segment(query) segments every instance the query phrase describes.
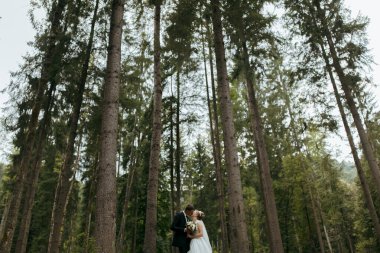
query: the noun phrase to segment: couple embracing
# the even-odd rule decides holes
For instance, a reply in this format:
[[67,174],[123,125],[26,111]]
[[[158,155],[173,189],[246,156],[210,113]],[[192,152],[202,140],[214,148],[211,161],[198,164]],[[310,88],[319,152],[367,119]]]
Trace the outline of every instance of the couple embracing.
[[178,212],[175,216],[172,224],[170,228],[174,233],[172,245],[179,248],[180,253],[212,253],[212,249],[210,243],[206,228],[202,220],[204,216],[204,212],[195,209],[192,205],[187,205],[184,211]]

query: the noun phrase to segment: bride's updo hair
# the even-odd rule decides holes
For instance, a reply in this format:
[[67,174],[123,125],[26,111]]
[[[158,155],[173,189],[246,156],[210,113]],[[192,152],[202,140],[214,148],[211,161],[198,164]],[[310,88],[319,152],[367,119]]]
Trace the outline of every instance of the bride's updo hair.
[[198,220],[202,220],[205,216],[204,212],[203,212],[199,210],[197,212],[197,218]]

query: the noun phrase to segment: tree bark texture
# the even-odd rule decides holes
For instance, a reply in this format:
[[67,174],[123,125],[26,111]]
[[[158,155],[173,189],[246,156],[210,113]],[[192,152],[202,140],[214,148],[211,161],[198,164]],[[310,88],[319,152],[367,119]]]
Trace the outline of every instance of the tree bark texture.
[[169,156],[170,170],[170,176],[171,202],[171,216],[174,216],[176,208],[176,204],[175,203],[176,197],[174,183],[174,176],[175,178],[174,171],[174,126],[173,117],[174,113],[173,104],[174,103],[170,102],[170,152]]
[[124,0],[113,0],[112,7],[107,61],[106,74],[102,107],[101,136],[99,167],[97,178],[95,223],[95,238],[96,252],[101,253],[115,253],[116,227],[116,166],[117,144],[118,122],[118,112],[120,85],[121,53],[121,45],[124,7]]
[[232,253],[247,253],[250,251],[249,246],[249,242],[246,224],[245,212],[242,191],[241,178],[237,150],[237,146],[235,136],[235,131],[229,85],[228,81],[223,36],[220,5],[219,0],[211,0],[212,16],[216,62],[217,69],[218,91],[219,103],[221,115],[224,141],[224,150],[228,176],[229,217],[230,218],[231,250]]
[[176,182],[176,209],[177,211],[181,210],[181,165],[180,161],[181,157],[181,146],[180,125],[180,72],[178,68],[177,73],[177,78],[176,76],[177,83],[177,87],[176,108],[176,119],[175,123],[176,129],[176,140],[175,159]]
[[[217,107],[217,103],[215,91],[214,69],[213,58],[211,46],[211,32],[210,32],[208,19],[206,19],[206,35],[208,44],[209,62],[210,71],[211,79],[212,101],[210,101],[208,81],[205,55],[206,53],[204,52],[205,71],[206,77],[206,82],[207,96],[210,119],[211,142],[213,147],[213,154],[215,166],[216,182],[216,186],[218,197],[218,207],[220,223],[221,235],[222,253],[227,253],[229,248],[229,243],[226,220],[225,207],[224,180],[223,181],[222,165],[221,146],[220,142],[219,123]],[[203,44],[203,50],[205,50]]]
[[154,28],[154,92],[153,115],[153,130],[152,135],[149,168],[149,173],[147,194],[147,206],[146,213],[145,232],[143,252],[146,253],[156,253],[157,224],[157,207],[158,188],[159,178],[160,156],[160,147],[162,127],[161,119],[162,101],[162,94],[160,62],[160,24],[161,4],[159,0],[155,5]]

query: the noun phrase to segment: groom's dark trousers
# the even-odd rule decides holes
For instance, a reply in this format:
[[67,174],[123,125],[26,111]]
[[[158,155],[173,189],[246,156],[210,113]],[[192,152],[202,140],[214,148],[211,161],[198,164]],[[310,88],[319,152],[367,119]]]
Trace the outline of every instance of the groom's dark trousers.
[[188,249],[184,247],[179,247],[179,252],[182,253],[187,253],[188,251]]
[[181,253],[186,253],[189,251],[190,247],[190,240],[191,239],[187,238],[187,233],[185,232],[184,231],[186,227],[186,219],[185,214],[184,212],[180,212],[175,215],[173,222],[170,228],[174,233],[173,237],[172,246],[178,247],[180,252]]

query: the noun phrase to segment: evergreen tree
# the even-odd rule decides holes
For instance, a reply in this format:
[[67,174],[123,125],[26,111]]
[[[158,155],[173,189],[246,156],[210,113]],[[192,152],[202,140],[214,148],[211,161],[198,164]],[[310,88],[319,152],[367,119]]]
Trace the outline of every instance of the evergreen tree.
[[97,172],[96,209],[95,235],[96,247],[96,252],[108,252],[113,253],[116,249],[116,222],[115,218],[116,210],[116,158],[118,123],[118,113],[120,81],[121,49],[122,28],[123,24],[124,1],[116,0],[112,2],[112,9],[110,26],[106,76],[104,88],[104,95],[102,103],[102,117],[100,143],[100,149],[99,168]]

